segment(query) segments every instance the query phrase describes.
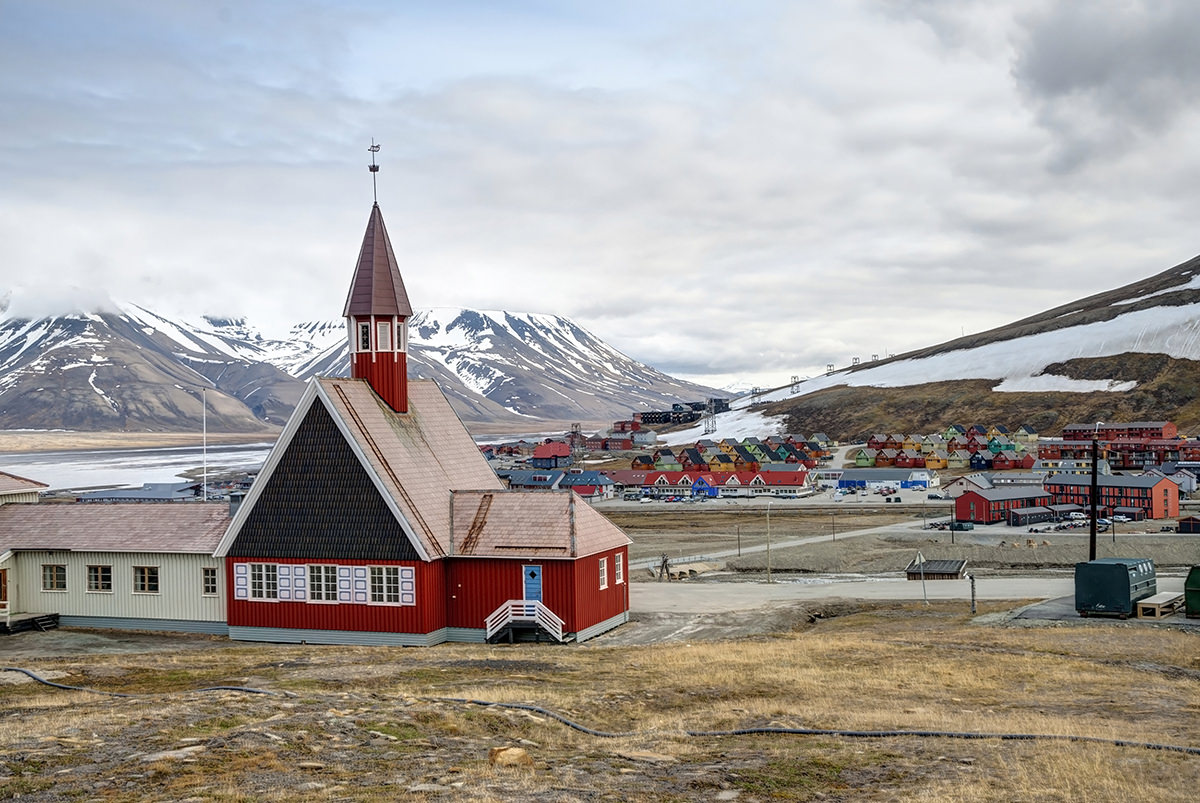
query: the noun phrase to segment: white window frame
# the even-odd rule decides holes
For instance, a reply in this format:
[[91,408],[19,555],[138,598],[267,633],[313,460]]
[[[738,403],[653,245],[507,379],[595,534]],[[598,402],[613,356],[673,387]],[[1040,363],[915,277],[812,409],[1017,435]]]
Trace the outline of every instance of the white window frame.
[[278,564],[254,562],[249,564],[249,599],[253,601],[276,602],[279,600]]
[[606,589],[608,585],[607,558],[600,558],[598,563],[599,573],[599,589]]
[[[159,567],[155,565],[138,565],[132,567],[132,593],[138,595],[159,595],[161,591],[161,577]],[[144,586],[139,589],[139,585]]]
[[617,553],[614,557],[614,576],[615,584],[619,585],[624,583],[624,568],[623,553]]
[[376,321],[375,333],[376,337],[376,350],[381,352],[392,350],[391,321]]
[[[59,593],[64,593],[69,590],[67,564],[50,563],[52,564],[41,564],[42,588],[42,592]],[[58,584],[61,576],[61,585]],[[52,570],[52,574],[47,571]]]
[[[357,345],[356,352],[367,352],[371,351],[371,326],[369,322],[365,321],[360,321],[357,325],[357,336],[354,342]],[[365,344],[364,341],[364,334],[365,336]]]
[[[112,566],[108,564],[89,564],[86,568],[86,593],[105,593],[109,594],[113,593],[112,576]],[[93,580],[96,579],[95,586],[93,588]],[[105,573],[101,570],[107,570],[105,579]]]
[[338,565],[322,564],[311,564],[307,566],[308,582],[307,602],[318,604],[336,604],[338,600],[338,585],[339,569]]
[[369,600],[372,605],[400,606],[401,602],[401,574],[399,566],[369,566]]
[[[219,573],[217,567],[202,567],[202,577],[201,581],[202,589],[202,596],[209,597],[214,597],[219,595]],[[211,591],[207,590],[210,588],[210,576],[211,578]]]

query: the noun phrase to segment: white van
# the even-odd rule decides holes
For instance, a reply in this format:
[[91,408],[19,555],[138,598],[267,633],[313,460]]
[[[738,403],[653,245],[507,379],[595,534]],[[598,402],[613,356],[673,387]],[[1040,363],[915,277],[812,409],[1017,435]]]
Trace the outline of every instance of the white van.
[[1088,517],[1084,514],[1080,512],[1071,512],[1068,514],[1068,518],[1074,520],[1086,520]]

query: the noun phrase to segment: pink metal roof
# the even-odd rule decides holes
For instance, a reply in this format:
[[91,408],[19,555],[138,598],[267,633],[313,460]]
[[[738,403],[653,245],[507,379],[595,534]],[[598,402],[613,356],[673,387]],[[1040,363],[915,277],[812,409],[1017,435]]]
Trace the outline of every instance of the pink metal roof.
[[380,400],[364,379],[317,379],[333,407],[333,413],[341,419],[392,499],[412,526],[427,555],[434,557],[447,554],[450,535],[450,493],[452,489],[502,490],[503,486],[434,381],[412,381],[409,385],[409,409],[407,413],[396,413]]
[[189,503],[93,504],[11,504],[0,507],[0,552],[11,550],[50,550],[128,552],[212,553],[229,525],[228,505],[224,503]]
[[572,491],[461,491],[453,494],[453,555],[487,557],[581,557],[629,545],[631,539]]
[[373,206],[344,310],[343,317],[371,315],[377,315],[411,317],[412,311],[378,204]]
[[37,491],[49,487],[44,483],[39,482],[5,472],[0,471],[0,494],[19,493],[24,493],[32,491]]

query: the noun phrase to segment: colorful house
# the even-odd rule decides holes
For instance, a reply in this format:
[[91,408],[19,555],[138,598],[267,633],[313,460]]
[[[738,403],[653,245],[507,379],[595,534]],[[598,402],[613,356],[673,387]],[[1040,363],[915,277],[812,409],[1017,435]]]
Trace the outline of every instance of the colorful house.
[[530,463],[536,469],[554,469],[569,466],[572,462],[571,448],[567,443],[558,440],[540,444],[534,448]]
[[378,204],[372,210],[344,311],[351,334],[351,379],[313,379],[214,553],[224,560],[229,636],[234,639],[301,643],[427,645],[447,641],[485,641],[533,631],[561,640],[584,640],[628,621],[628,538],[572,491],[510,491],[500,484],[435,382],[406,380],[407,322],[411,309]]

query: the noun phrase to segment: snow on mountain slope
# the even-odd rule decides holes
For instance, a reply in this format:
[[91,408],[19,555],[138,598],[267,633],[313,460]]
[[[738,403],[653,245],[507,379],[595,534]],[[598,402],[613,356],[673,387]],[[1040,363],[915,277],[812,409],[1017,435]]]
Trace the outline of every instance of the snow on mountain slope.
[[[0,428],[191,429],[200,421],[200,389],[207,389],[213,428],[240,431],[284,422],[309,377],[346,375],[349,366],[345,324],[342,320],[298,324],[282,339],[267,338],[247,320],[209,316],[192,320],[169,319],[135,304],[118,304],[118,312],[82,313],[35,321],[12,319],[0,321]],[[564,421],[604,421],[641,409],[661,409],[676,401],[703,399],[713,391],[674,379],[626,357],[569,320],[557,316],[454,308],[420,311],[410,321],[409,376],[436,379],[464,421],[516,423],[528,419]]]
[[[1164,354],[1170,357],[1200,361],[1200,261],[1192,260],[1149,279],[1054,309],[1002,328],[897,357],[887,361],[838,371],[762,394],[761,402],[782,401],[840,385],[864,387],[901,387],[949,380],[992,379],[995,392],[1100,391],[1120,392],[1134,389],[1137,383],[1112,379],[1075,379],[1046,372],[1047,366],[1080,358],[1109,357],[1129,353]],[[743,396],[733,406],[748,407],[752,400]]]

